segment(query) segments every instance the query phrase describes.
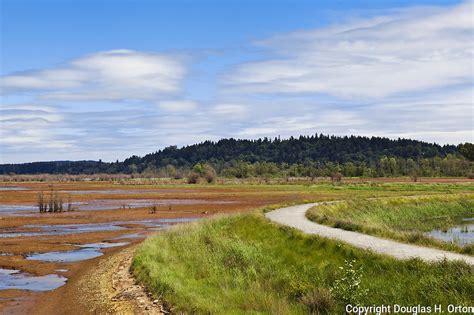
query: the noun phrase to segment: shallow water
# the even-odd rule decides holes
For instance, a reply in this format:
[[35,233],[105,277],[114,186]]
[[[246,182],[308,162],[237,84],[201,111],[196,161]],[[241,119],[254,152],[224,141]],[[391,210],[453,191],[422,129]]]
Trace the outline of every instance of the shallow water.
[[38,260],[50,262],[73,262],[85,260],[95,258],[103,255],[100,249],[122,246],[129,244],[128,242],[122,242],[120,243],[96,243],[80,245],[81,249],[59,252],[51,252],[31,254],[26,257],[27,260]]
[[[140,208],[156,206],[164,206],[185,205],[210,204],[229,204],[234,202],[232,201],[214,201],[195,199],[120,199],[98,199],[94,200],[81,202],[72,202],[71,205],[74,210],[84,211],[95,210],[111,210],[125,208]],[[0,213],[5,214],[25,214],[25,212],[31,212],[38,213],[38,207],[35,205],[18,205],[0,204]],[[66,203],[63,207],[67,208]]]
[[8,186],[6,187],[0,187],[0,191],[19,191],[30,190],[30,189],[23,187]]
[[[106,223],[86,224],[66,224],[60,225],[30,224],[23,227],[35,231],[9,232],[0,233],[0,237],[40,236],[70,234],[77,234],[86,232],[105,231],[137,229],[136,227],[129,228],[120,226],[126,224],[138,224],[143,225],[143,231],[161,229],[180,222],[187,222],[197,220],[200,218],[174,218],[172,219],[156,219],[129,221],[118,221]],[[52,274],[44,276],[35,276],[24,273],[17,270],[9,270],[0,268],[0,290],[11,289],[16,289],[36,291],[45,291],[55,289],[65,284],[68,279],[57,274]],[[103,255],[101,249],[128,245],[130,242],[119,242],[115,243],[103,242],[80,245],[75,245],[80,248],[68,251],[58,252],[37,253],[26,256],[26,260],[36,260],[50,262],[57,262],[70,263],[94,258]],[[146,236],[144,233],[136,232],[112,238],[110,240],[141,238]],[[60,273],[67,272],[67,269],[57,269],[56,272]],[[0,255],[13,255],[10,253],[0,253]]]
[[56,235],[62,235],[84,233],[89,232],[110,231],[123,230],[127,229],[127,228],[116,225],[109,223],[99,223],[95,224],[77,224],[55,225],[34,224],[26,225],[23,227],[33,229],[36,231],[27,232],[29,231],[15,232],[6,232],[0,233],[0,238],[21,237],[45,236]]
[[196,220],[198,218],[176,218],[172,219],[153,219],[147,220],[125,221],[117,221],[105,223],[83,224],[68,224],[58,225],[36,224],[32,224],[24,225],[24,228],[34,230],[30,232],[26,231],[17,232],[13,231],[0,233],[0,238],[44,236],[76,234],[90,232],[92,232],[126,230],[130,228],[120,226],[126,224],[138,224],[143,225],[147,228],[161,228],[181,222],[188,222]]
[[93,194],[108,194],[112,195],[119,194],[123,195],[124,194],[148,194],[179,193],[194,192],[198,191],[193,191],[182,189],[105,189],[103,190],[65,190],[61,192],[72,194],[84,195]]
[[14,214],[24,212],[37,212],[38,210],[39,209],[35,206],[29,205],[12,205],[0,204],[0,214]]
[[35,276],[15,270],[11,270],[0,268],[0,290],[12,289],[16,289],[36,291],[46,291],[55,289],[65,284],[67,280],[67,278],[60,276],[56,274],[52,274],[43,276]]
[[112,243],[104,242],[100,242],[98,243],[94,243],[79,245],[78,246],[85,249],[102,249],[118,247],[127,245],[130,243],[128,242],[122,242]]
[[110,210],[124,208],[139,208],[157,206],[189,205],[204,204],[208,203],[213,204],[221,204],[232,203],[229,201],[211,201],[195,199],[156,199],[158,200],[150,199],[98,199],[93,201],[80,202],[72,203],[74,209],[79,210]]
[[455,243],[462,246],[472,244],[474,244],[474,224],[468,222],[474,221],[474,218],[467,218],[462,220],[467,223],[448,229],[447,231],[437,230],[433,230],[425,234],[429,236],[446,242]]
[[142,220],[134,221],[120,221],[116,223],[123,224],[131,223],[136,224],[142,224],[148,227],[154,227],[163,225],[167,225],[179,223],[190,222],[197,220],[199,220],[199,218],[191,218],[187,217],[189,218],[171,218],[165,219],[167,218],[155,219]]
[[111,240],[130,239],[145,238],[146,236],[145,234],[139,233],[132,233],[128,234],[122,235],[115,237],[109,239]]

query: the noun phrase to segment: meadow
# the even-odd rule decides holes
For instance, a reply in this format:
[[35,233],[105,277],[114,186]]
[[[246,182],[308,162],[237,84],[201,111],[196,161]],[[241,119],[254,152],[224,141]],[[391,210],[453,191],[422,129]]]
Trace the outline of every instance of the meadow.
[[472,219],[474,215],[474,194],[451,193],[444,195],[408,197],[394,197],[370,199],[362,199],[358,198],[329,204],[323,204],[310,209],[307,213],[308,218],[318,223],[325,224],[342,229],[361,232],[386,238],[390,238],[405,242],[441,248],[468,254],[474,254],[474,247],[472,243],[463,246],[452,242],[443,242],[428,236],[427,232],[434,230],[446,231],[450,228],[466,223],[465,219]]
[[472,286],[474,274],[470,266],[460,263],[440,262],[432,265],[418,260],[400,261],[366,252],[344,244],[322,238],[306,236],[297,231],[270,223],[259,212],[218,218],[196,223],[179,226],[148,239],[139,247],[132,265],[134,275],[157,297],[161,297],[172,312],[227,314],[259,313],[264,314],[344,314],[344,304],[371,305],[375,304],[428,305],[439,303],[446,305],[451,303],[469,305],[472,301]]

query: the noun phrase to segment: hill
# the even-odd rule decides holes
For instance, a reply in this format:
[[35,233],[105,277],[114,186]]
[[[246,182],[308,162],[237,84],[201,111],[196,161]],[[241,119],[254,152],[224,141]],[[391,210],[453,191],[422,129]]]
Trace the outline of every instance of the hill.
[[[100,161],[64,161],[38,162],[19,164],[0,164],[0,174],[38,174],[42,173],[59,174],[130,173],[156,172],[163,168],[189,169],[197,163],[203,162],[212,165],[219,174],[245,178],[246,174],[236,174],[236,169],[247,166],[251,168],[256,166],[281,170],[297,165],[318,170],[332,172],[337,171],[349,176],[365,175],[370,176],[384,176],[386,172],[377,174],[376,168],[404,168],[387,175],[403,175],[423,166],[422,162],[430,164],[430,169],[443,168],[441,164],[444,159],[459,160],[450,174],[439,174],[457,176],[460,168],[468,168],[469,164],[460,154],[457,147],[453,145],[442,145],[407,139],[392,140],[387,138],[379,137],[313,135],[286,139],[270,139],[266,138],[254,140],[223,139],[216,142],[209,141],[182,147],[172,146],[141,157],[135,155],[120,162],[107,163]],[[311,176],[313,174],[293,174]],[[459,161],[465,161],[459,167]]]

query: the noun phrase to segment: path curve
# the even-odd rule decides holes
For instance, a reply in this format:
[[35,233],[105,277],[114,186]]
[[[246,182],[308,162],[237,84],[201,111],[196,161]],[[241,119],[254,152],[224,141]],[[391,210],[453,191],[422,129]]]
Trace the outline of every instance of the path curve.
[[402,243],[361,233],[349,231],[318,224],[307,219],[305,215],[308,209],[324,203],[308,203],[310,204],[297,205],[278,209],[265,214],[268,219],[277,223],[298,229],[308,234],[313,234],[347,243],[360,248],[370,250],[377,253],[391,256],[400,259],[404,259],[419,258],[425,261],[430,262],[438,261],[445,258],[450,261],[461,260],[471,265],[474,265],[474,257],[436,249]]

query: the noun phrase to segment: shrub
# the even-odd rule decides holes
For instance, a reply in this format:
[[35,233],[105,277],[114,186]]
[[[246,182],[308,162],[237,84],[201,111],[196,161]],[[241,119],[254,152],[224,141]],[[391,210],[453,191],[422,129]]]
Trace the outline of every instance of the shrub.
[[331,181],[334,183],[338,183],[342,181],[342,179],[343,175],[341,173],[337,172],[331,174]]
[[204,172],[204,177],[207,183],[211,183],[215,181],[216,177],[217,176],[215,171],[213,170],[215,169],[208,169],[210,170],[206,170],[205,174]]
[[194,165],[188,177],[188,183],[190,183],[194,184],[198,182],[200,178],[204,178],[204,179],[207,183],[211,183],[214,182],[217,176],[215,169],[211,166],[207,164],[203,163],[196,163],[198,164]]
[[330,290],[323,288],[315,288],[304,295],[301,299],[301,303],[305,305],[310,313],[315,314],[330,314],[335,307],[335,303]]
[[343,267],[339,267],[340,271],[340,277],[336,279],[332,288],[332,292],[337,299],[347,304],[359,305],[363,299],[367,296],[368,291],[361,288],[362,270],[361,268],[358,269],[354,267],[356,260],[345,260],[345,263]]
[[187,179],[188,184],[195,184],[199,182],[199,178],[200,178],[199,174],[193,171],[189,173]]

